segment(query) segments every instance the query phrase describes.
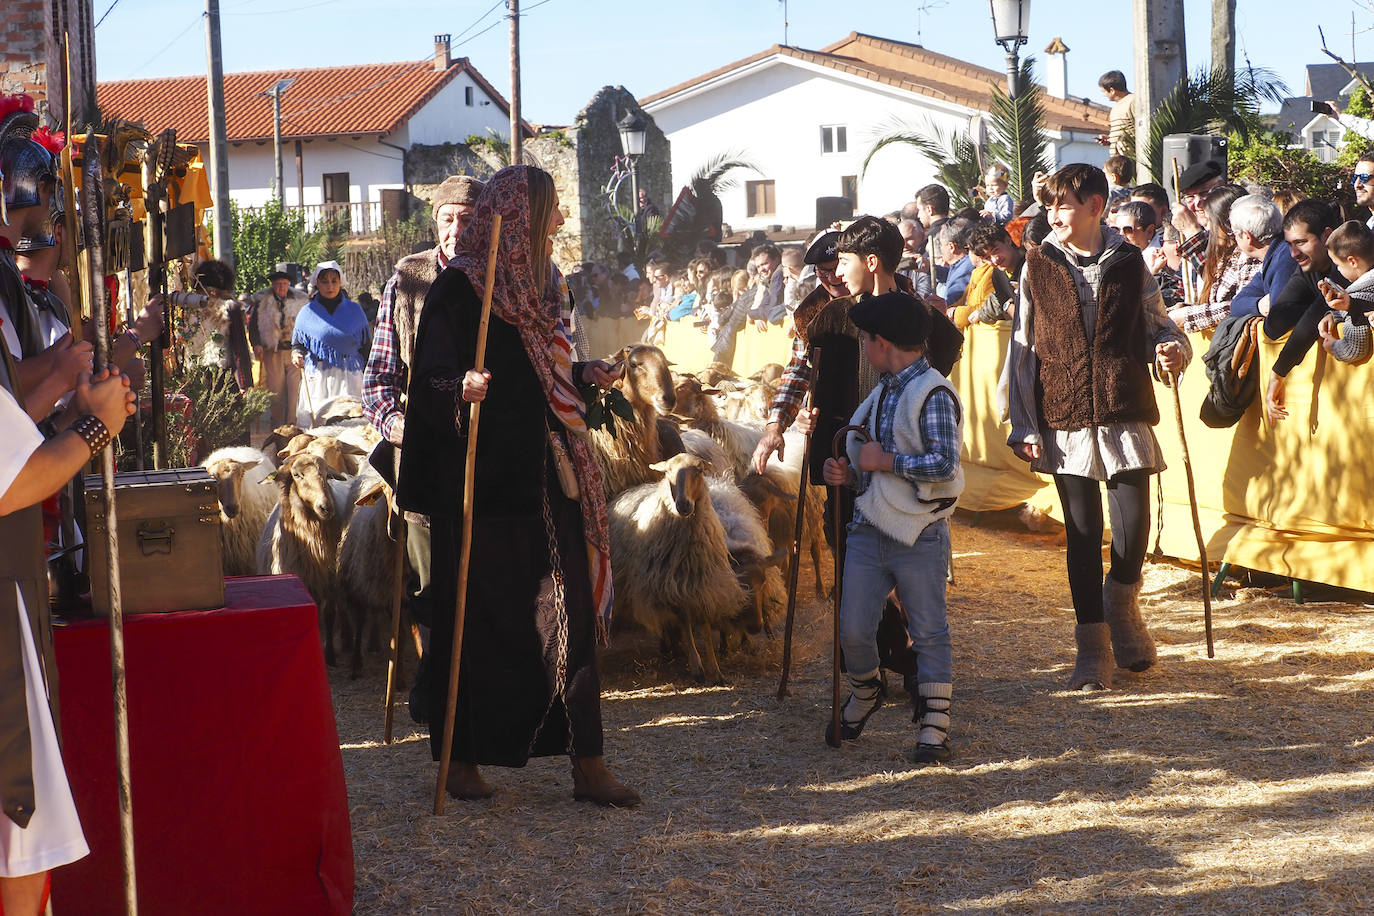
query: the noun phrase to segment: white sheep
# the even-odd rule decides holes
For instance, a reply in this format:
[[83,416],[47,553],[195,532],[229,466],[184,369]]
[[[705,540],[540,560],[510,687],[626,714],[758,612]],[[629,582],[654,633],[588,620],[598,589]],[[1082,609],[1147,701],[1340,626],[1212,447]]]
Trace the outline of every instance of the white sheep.
[[786,560],[789,547],[773,545],[759,512],[742,490],[725,478],[711,478],[708,482],[710,500],[724,531],[733,569],[747,600],[736,620],[742,630],[741,641],[746,641],[747,633],[770,632],[767,609],[782,605],[786,599],[785,587],[778,569]]
[[207,457],[203,466],[217,481],[222,523],[221,527],[223,572],[227,576],[253,575],[256,569],[255,550],[259,536],[277,499],[277,490],[266,482],[274,465],[263,452],[244,446],[220,448]]
[[719,391],[703,385],[694,375],[682,375],[675,388],[675,410],[683,417],[687,418],[689,427],[705,432],[722,446],[730,460],[730,467],[735,480],[742,480],[748,472],[754,451],[765,430],[762,423],[729,420],[722,417],[713,397]]
[[[731,624],[747,599],[733,571],[725,531],[713,505],[705,476],[709,469],[701,459],[685,453],[654,464],[653,469],[664,474],[662,481],[629,488],[613,500],[609,509],[616,610],[650,632],[661,636],[682,633],[692,675],[718,684],[724,682],[715,653],[714,632]],[[704,642],[706,662],[704,667],[697,641],[698,630]]]

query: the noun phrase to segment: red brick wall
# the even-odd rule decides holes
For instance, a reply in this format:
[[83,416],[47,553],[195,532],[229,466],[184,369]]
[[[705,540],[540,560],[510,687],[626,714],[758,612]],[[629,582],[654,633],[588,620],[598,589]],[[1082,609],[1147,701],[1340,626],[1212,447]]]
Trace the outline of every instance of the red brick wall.
[[46,0],[3,0],[0,4],[0,93],[26,92],[39,101],[46,98],[46,42],[45,27],[47,19]]
[[[24,92],[34,97],[40,113],[45,112],[49,98],[55,108],[60,110],[63,95],[62,35],[69,35],[71,44],[71,69],[73,84],[78,87],[87,86],[90,99],[94,99],[95,73],[92,0],[0,0],[0,93]],[[78,89],[73,98],[74,120],[79,125],[85,117],[82,92]],[[62,111],[53,111],[54,120],[62,119]]]

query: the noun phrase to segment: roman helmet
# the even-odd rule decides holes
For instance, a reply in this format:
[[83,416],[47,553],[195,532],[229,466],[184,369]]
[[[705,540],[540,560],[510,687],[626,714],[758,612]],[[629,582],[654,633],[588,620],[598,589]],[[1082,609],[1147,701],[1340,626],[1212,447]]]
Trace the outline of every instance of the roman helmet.
[[[44,182],[56,184],[58,177],[57,165],[53,152],[34,138],[39,124],[37,115],[33,111],[33,101],[28,95],[0,96],[0,182],[3,186],[3,198],[0,204],[0,220],[9,225],[9,211],[38,206],[42,203],[41,189]],[[56,140],[55,135],[46,134],[42,135]]]

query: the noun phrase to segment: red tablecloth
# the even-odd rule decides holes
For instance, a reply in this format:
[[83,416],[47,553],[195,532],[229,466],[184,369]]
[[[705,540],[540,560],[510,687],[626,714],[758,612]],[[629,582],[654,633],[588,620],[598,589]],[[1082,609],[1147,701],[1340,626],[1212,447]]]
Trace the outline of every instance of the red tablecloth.
[[[352,910],[354,879],[347,793],[314,606],[299,578],[285,576],[228,578],[225,610],[136,615],[125,619],[135,848],[140,913],[146,914],[346,914]],[[59,671],[64,759],[91,855],[54,873],[53,906],[56,913],[123,913],[108,627],[103,620],[84,620],[55,631],[55,645]]]

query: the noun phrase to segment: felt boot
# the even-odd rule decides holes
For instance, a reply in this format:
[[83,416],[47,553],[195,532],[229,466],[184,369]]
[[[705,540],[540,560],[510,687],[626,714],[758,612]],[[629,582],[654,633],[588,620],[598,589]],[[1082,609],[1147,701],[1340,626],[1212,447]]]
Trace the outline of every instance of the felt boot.
[[1069,684],[1069,690],[1098,689],[1111,689],[1114,666],[1111,650],[1111,635],[1108,625],[1104,622],[1077,625],[1074,632],[1077,649],[1077,659]]
[[[882,700],[883,684],[879,669],[859,675],[852,673],[846,674],[851,686],[851,692],[841,709],[839,739],[852,740],[858,738],[871,715],[881,706]],[[838,742],[832,732],[833,723],[826,723],[826,741],[833,746],[838,746]]]
[[1109,575],[1104,578],[1103,593],[1104,615],[1110,630],[1115,661],[1118,666],[1136,672],[1141,672],[1154,665],[1157,659],[1156,645],[1147,628],[1140,610],[1138,598],[1142,583],[1120,584]]

